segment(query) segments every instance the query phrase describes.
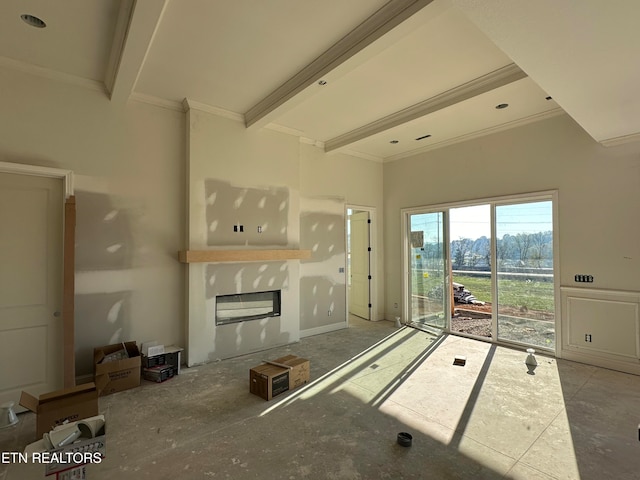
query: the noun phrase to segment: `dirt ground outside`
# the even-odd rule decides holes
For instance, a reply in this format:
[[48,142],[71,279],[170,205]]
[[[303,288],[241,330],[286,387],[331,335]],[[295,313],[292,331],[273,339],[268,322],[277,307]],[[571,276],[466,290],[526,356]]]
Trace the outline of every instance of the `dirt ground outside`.
[[[499,319],[500,338],[512,340],[548,348],[555,348],[555,325],[553,312],[524,310],[510,307],[500,307]],[[482,305],[461,304],[455,303],[455,313],[451,320],[451,331],[471,335],[492,338],[491,314],[492,306],[489,302]]]

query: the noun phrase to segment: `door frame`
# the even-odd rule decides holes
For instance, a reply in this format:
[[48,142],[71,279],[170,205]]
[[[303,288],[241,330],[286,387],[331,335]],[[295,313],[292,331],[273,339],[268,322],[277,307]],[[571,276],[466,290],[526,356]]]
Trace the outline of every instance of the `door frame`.
[[74,264],[75,222],[75,204],[73,174],[71,170],[7,162],[0,162],[0,173],[16,174],[32,176],[37,176],[58,179],[63,182],[63,190],[64,204],[59,206],[62,211],[63,225],[61,225],[63,237],[63,249],[61,253],[63,260],[63,276],[60,280],[63,286],[62,309],[63,337],[63,376],[65,388],[75,386],[74,303],[74,281],[75,269]]
[[[402,283],[402,318],[407,320],[410,306],[408,298],[409,288],[409,280],[408,247],[409,239],[407,219],[410,214],[429,213],[448,210],[453,208],[485,204],[491,204],[491,216],[492,227],[491,249],[495,252],[495,221],[494,216],[495,204],[506,204],[540,200],[541,197],[548,197],[552,202],[554,285],[555,343],[554,355],[558,358],[562,358],[562,316],[560,290],[561,273],[560,268],[559,251],[560,247],[559,242],[560,231],[559,222],[558,189],[517,194],[489,197],[453,202],[449,202],[418,207],[405,208],[401,209],[401,238],[402,270],[403,274]],[[507,342],[499,342],[495,331],[492,339],[473,338],[496,344],[511,345]],[[445,216],[445,231],[448,239],[449,232],[448,215]],[[448,257],[450,256],[449,245],[444,245]],[[495,258],[492,254],[492,270],[494,267]],[[496,292],[492,291],[495,299]],[[450,263],[450,258],[446,260]]]
[[[369,257],[370,259],[370,273],[371,279],[369,282],[369,291],[370,301],[372,306],[370,310],[370,321],[378,321],[377,288],[377,244],[376,240],[377,234],[376,211],[376,207],[352,204],[345,204],[345,252],[349,253],[348,228],[348,222],[350,222],[348,214],[349,209],[357,211],[368,211],[370,223],[369,226],[369,243],[371,250]],[[346,295],[347,317],[347,325],[349,320],[349,293],[348,280],[346,277],[347,272],[345,272]],[[347,259],[345,257],[345,264]]]

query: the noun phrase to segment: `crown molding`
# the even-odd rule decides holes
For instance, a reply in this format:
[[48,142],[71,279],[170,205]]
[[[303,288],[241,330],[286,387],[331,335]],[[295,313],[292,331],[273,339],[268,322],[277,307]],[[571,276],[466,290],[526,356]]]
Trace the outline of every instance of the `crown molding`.
[[553,109],[509,122],[455,137],[416,149],[383,158],[385,163],[394,161],[410,157],[433,150],[485,136],[528,124],[557,116],[566,113],[559,107]]
[[[374,162],[379,163],[384,163],[384,158],[357,151],[349,149],[343,149],[338,152],[335,152],[335,154],[343,154],[349,156],[355,157]],[[330,152],[327,154],[334,154],[334,152]]]
[[129,98],[130,101],[134,101],[144,103],[163,108],[170,110],[181,112],[185,112],[185,108],[182,102],[165,99],[159,97],[133,92]]
[[197,110],[243,123],[245,122],[244,115],[217,107],[195,101],[189,98],[185,98],[182,103],[183,107],[182,111],[187,111],[191,109]]
[[15,70],[32,75],[63,83],[82,87],[83,88],[100,92],[108,96],[108,91],[104,83],[100,81],[89,79],[34,65],[5,57],[0,57],[0,67]]
[[598,142],[605,147],[609,147],[621,145],[629,143],[636,142],[640,141],[640,132],[631,134],[618,137],[614,137],[607,139],[605,139]]
[[304,132],[293,128],[273,123],[268,123],[264,128],[275,131],[285,134],[302,138],[304,136]]

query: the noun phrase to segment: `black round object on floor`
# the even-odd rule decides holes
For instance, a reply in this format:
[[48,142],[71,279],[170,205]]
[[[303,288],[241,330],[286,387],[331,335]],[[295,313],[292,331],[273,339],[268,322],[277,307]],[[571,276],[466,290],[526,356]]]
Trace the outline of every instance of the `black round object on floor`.
[[397,443],[402,446],[405,447],[410,447],[412,443],[412,435],[406,432],[399,432],[397,436]]

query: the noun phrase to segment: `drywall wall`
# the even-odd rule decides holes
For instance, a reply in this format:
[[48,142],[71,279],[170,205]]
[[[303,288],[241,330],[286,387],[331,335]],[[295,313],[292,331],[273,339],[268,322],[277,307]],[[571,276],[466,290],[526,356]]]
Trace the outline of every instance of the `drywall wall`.
[[185,191],[184,184],[184,114],[131,101],[120,109],[112,105],[104,92],[57,82],[0,67],[0,161],[46,166],[74,171],[78,218],[76,239],[78,250],[76,266],[76,375],[91,375],[93,347],[125,340],[145,341],[154,339],[167,344],[184,345],[184,267],[176,259],[176,252],[183,248]]
[[302,300],[300,307],[300,324],[301,336],[312,335],[347,327],[346,292],[345,204],[342,198],[311,198],[301,197],[301,217],[300,226],[301,248],[311,250],[312,254],[311,259],[301,260],[300,273],[300,295]]
[[320,197],[324,196],[344,199],[345,204],[362,206],[374,208],[376,213],[372,228],[372,236],[375,236],[373,256],[376,263],[375,268],[377,280],[373,301],[375,307],[376,317],[371,320],[389,319],[394,317],[385,317],[384,298],[384,238],[383,199],[383,167],[382,163],[338,153],[325,154],[322,149],[303,142],[300,146],[300,189],[303,195],[310,197]]
[[637,220],[640,207],[640,143],[607,148],[595,143],[568,115],[553,118],[390,163],[384,165],[386,302],[387,315],[394,315],[393,303],[401,303],[401,256],[400,233],[402,208],[432,205],[465,200],[558,189],[560,278],[562,286],[575,286],[574,274],[594,275],[593,288],[640,291],[640,224]]
[[[258,246],[262,248],[299,248],[299,209],[298,138],[268,130],[247,130],[242,123],[192,108],[187,112],[188,178],[188,249],[202,249]],[[299,261],[259,263],[255,262],[224,264],[192,263],[188,265],[187,306],[187,364],[194,365],[298,341],[300,337],[299,306]],[[281,316],[220,326],[215,326],[215,296],[264,290],[281,289]],[[240,225],[244,226],[243,232],[233,230]],[[264,227],[263,232],[258,234],[257,226]]]

